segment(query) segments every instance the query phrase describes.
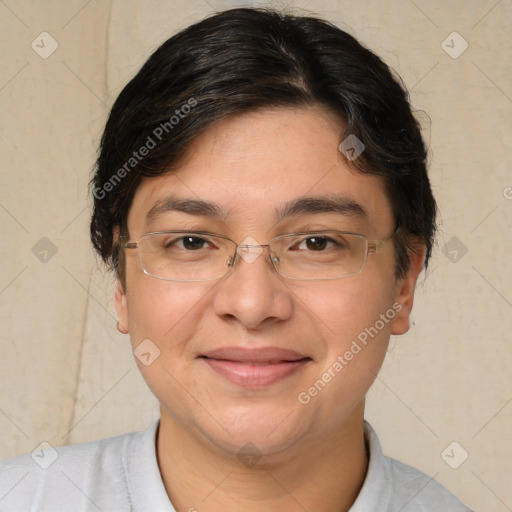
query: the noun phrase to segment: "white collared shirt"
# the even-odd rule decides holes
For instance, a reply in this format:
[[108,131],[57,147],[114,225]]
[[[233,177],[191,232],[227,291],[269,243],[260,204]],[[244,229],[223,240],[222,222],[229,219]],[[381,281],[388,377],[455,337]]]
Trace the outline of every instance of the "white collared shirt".
[[[16,457],[0,462],[0,512],[60,512],[64,511],[83,512],[176,512],[169,499],[162,481],[157,461],[155,443],[158,421],[147,430],[77,445],[36,451],[31,454]],[[370,457],[368,470],[362,489],[349,512],[471,512],[436,481],[416,469],[383,455],[377,436],[369,424],[365,422],[365,436],[368,443]],[[189,511],[201,511],[201,503],[190,503]]]

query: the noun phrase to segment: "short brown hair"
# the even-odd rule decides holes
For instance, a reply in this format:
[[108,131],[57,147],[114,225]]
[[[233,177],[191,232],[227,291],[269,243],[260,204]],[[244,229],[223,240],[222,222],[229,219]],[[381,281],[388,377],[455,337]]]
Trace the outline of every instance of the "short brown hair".
[[[185,29],[169,39],[154,52],[134,78],[126,85],[113,105],[102,138],[100,151],[91,185],[94,198],[94,210],[90,227],[92,242],[102,259],[122,276],[124,269],[119,267],[119,246],[113,243],[115,229],[127,235],[126,219],[134,194],[142,178],[158,176],[170,171],[194,140],[214,123],[226,117],[268,107],[322,105],[343,118],[347,124],[344,133],[340,133],[340,142],[352,133],[364,144],[365,150],[354,163],[360,171],[382,177],[399,231],[395,238],[396,278],[403,277],[409,268],[409,255],[419,241],[426,246],[425,266],[431,254],[436,227],[436,207],[426,170],[426,150],[418,123],[412,114],[407,91],[382,60],[346,32],[325,21],[313,17],[288,15],[272,10],[243,8],[227,10],[211,16]],[[149,139],[155,144],[141,158],[137,151],[150,145]]]

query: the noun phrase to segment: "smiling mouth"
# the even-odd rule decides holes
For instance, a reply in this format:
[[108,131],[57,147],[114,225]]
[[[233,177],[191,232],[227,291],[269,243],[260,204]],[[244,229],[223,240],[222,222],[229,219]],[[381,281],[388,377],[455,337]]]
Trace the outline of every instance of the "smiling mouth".
[[260,349],[245,349],[231,348],[221,349],[199,356],[213,371],[234,384],[250,389],[264,388],[280,381],[294,374],[309,363],[312,359],[296,352],[272,347]]

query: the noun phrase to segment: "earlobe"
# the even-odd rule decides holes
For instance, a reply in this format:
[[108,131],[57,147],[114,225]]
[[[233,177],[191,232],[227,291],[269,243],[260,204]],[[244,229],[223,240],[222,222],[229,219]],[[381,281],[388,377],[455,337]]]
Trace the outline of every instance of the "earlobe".
[[391,327],[391,334],[396,335],[406,334],[410,327],[410,321],[414,300],[414,295],[416,283],[419,275],[423,267],[426,249],[424,244],[416,249],[416,251],[411,253],[409,257],[410,265],[408,272],[401,280],[397,282],[397,287],[395,297],[396,309],[397,313],[392,322]]
[[117,328],[120,333],[125,334],[129,334],[128,322],[127,299],[126,294],[124,290],[123,284],[117,279],[115,287],[114,306],[118,317]]

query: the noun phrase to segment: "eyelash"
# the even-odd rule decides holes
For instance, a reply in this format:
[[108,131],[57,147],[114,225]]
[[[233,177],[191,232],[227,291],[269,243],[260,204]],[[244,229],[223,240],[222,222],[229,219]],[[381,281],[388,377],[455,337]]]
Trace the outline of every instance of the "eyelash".
[[[304,235],[297,241],[291,246],[287,249],[289,250],[308,242],[308,240],[316,239],[320,239],[327,244],[332,244],[326,248],[338,247],[342,247],[343,244],[328,236],[320,236],[312,234],[311,236]],[[192,239],[195,242],[200,241],[210,245],[210,246],[214,245],[205,237],[198,236],[191,234],[186,234],[186,233],[181,236],[173,238],[164,242],[164,248],[168,249],[173,246],[176,247],[178,243],[183,242],[188,238]],[[187,249],[183,245],[182,249]],[[199,248],[200,249],[204,249],[204,246]]]

